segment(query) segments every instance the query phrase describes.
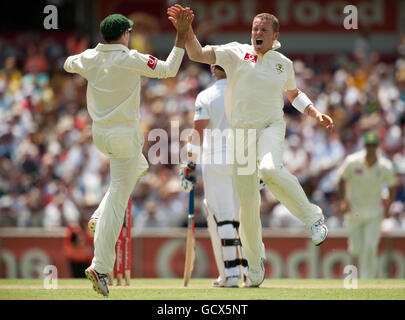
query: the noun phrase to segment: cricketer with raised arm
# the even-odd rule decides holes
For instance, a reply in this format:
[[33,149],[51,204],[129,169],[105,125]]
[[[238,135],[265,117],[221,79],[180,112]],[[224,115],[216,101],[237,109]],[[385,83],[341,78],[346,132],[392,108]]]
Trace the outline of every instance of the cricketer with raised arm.
[[93,283],[95,291],[105,296],[109,295],[107,283],[107,274],[113,270],[115,258],[115,247],[123,222],[126,205],[136,183],[141,176],[145,174],[148,168],[148,164],[142,153],[144,139],[140,124],[140,115],[139,110],[140,98],[141,76],[156,78],[166,78],[176,76],[184,54],[184,45],[186,33],[194,17],[191,12],[185,12],[174,24],[177,31],[175,44],[166,61],[161,61],[152,56],[143,54],[128,48],[130,33],[133,22],[121,14],[113,14],[106,17],[100,24],[100,30],[105,43],[100,43],[93,49],[89,49],[80,54],[69,57],[65,60],[64,68],[67,72],[76,73],[82,76],[88,81],[87,90],[87,108],[92,120],[92,133],[94,142],[98,149],[110,158],[110,186],[95,213],[93,221],[97,220],[97,226],[94,239],[94,257],[91,265],[86,271],[86,275]]
[[[306,225],[311,233],[313,243],[318,246],[326,239],[328,230],[324,223],[322,211],[317,205],[310,203],[297,178],[287,171],[283,166],[283,153],[286,124],[283,118],[283,92],[296,109],[315,118],[321,125],[328,129],[333,129],[333,121],[329,116],[318,111],[307,96],[297,89],[292,61],[276,50],[280,48],[278,19],[274,15],[263,13],[253,18],[250,44],[242,44],[235,42],[223,45],[201,47],[191,27],[186,42],[186,50],[191,60],[203,63],[220,65],[226,71],[228,78],[225,93],[226,114],[233,133],[234,155],[233,159],[237,159],[238,155],[249,154],[249,150],[254,150],[252,158],[253,168],[249,168],[248,172],[242,171],[247,164],[234,161],[233,172],[235,185],[240,201],[240,234],[243,252],[249,264],[248,278],[253,286],[258,286],[264,281],[265,275],[264,265],[265,253],[262,237],[262,228],[260,218],[260,200],[258,171],[260,171],[263,180],[276,198]],[[180,13],[189,10],[178,5],[168,8],[168,15],[173,19],[179,17]],[[249,137],[249,129],[256,133],[253,139]],[[244,133],[237,137],[240,130]]]

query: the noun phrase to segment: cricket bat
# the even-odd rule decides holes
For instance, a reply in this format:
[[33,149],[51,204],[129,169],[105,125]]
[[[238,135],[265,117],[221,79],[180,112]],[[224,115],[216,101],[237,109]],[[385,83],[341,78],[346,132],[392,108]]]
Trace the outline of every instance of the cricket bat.
[[189,197],[189,201],[188,224],[187,232],[186,249],[186,254],[185,259],[184,276],[183,275],[184,282],[184,286],[186,287],[190,279],[192,270],[193,270],[195,257],[195,253],[194,220],[194,187],[190,192]]

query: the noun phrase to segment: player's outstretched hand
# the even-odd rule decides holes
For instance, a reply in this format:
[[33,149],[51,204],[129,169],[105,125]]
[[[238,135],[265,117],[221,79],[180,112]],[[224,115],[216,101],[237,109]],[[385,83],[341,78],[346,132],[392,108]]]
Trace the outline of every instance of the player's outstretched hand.
[[167,13],[169,17],[169,20],[171,20],[170,17],[171,17],[177,20],[180,14],[184,9],[181,5],[177,4],[174,4],[176,5],[170,7],[167,9]]
[[179,4],[175,4],[167,9],[167,12],[168,16],[173,18],[177,20],[178,19],[181,12],[184,11],[192,14],[194,12],[188,7],[184,8],[180,5]]
[[178,32],[183,34],[188,32],[194,18],[194,14],[193,11],[189,8],[184,8],[177,4],[167,9],[168,18],[172,23]]
[[325,114],[319,112],[316,116],[317,121],[324,127],[329,130],[332,130],[334,125],[332,118]]

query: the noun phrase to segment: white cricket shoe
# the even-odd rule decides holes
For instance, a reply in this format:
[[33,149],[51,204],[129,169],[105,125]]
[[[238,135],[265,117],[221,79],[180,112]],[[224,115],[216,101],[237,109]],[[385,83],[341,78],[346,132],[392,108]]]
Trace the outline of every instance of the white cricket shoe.
[[224,282],[220,276],[213,282],[213,287],[217,287],[232,288],[237,288],[239,287],[238,282],[238,276],[231,277],[227,277]]
[[93,283],[93,289],[98,293],[103,295],[107,297],[109,296],[109,291],[107,283],[108,275],[109,274],[99,274],[97,271],[90,267],[89,267],[85,270],[85,274],[88,279]]
[[328,234],[328,229],[326,225],[324,223],[324,219],[322,218],[318,220],[311,226],[312,239],[313,243],[317,246],[321,245],[325,240]]
[[264,281],[265,277],[264,259],[263,258],[261,259],[260,268],[258,269],[254,269],[250,267],[248,267],[248,279],[250,282],[249,288],[250,287],[259,287],[262,282]]
[[93,233],[95,233],[96,227],[98,221],[98,217],[93,215],[92,217],[91,215],[90,221],[89,219],[88,226],[89,230]]

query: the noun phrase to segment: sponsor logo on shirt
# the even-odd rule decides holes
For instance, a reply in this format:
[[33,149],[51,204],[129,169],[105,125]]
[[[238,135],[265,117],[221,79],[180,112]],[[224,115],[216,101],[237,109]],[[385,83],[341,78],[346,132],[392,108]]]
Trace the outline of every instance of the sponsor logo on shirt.
[[246,53],[244,59],[245,60],[250,62],[257,63],[258,56],[253,54]]
[[152,56],[149,56],[149,59],[147,64],[149,68],[152,68],[150,69],[155,70],[157,63],[158,60],[156,60],[158,59]]
[[363,170],[360,168],[356,168],[355,170],[355,174],[360,175],[364,174],[363,173]]
[[284,69],[283,65],[278,63],[278,64],[275,65],[275,69],[278,74],[281,74],[284,70]]

